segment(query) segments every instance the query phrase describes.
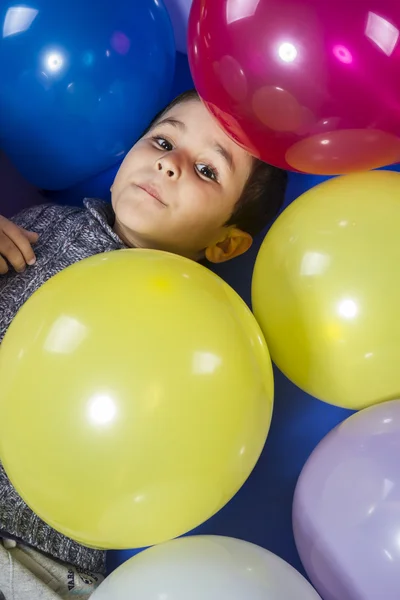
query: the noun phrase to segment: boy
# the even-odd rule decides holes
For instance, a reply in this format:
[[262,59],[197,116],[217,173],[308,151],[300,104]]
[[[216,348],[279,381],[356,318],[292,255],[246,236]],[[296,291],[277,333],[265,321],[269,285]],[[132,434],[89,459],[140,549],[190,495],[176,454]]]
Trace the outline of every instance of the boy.
[[[227,136],[208,113],[195,91],[191,90],[181,95],[157,116],[143,136],[125,157],[112,186],[112,207],[98,200],[85,200],[84,208],[45,205],[28,209],[10,221],[0,217],[0,342],[17,311],[36,289],[52,276],[73,263],[94,254],[127,247],[162,249],[197,261],[204,259],[215,263],[228,260],[245,252],[251,245],[252,239],[278,211],[283,201],[286,184],[286,173],[253,158]],[[33,514],[10,484],[0,464],[0,552],[0,590],[6,598],[54,600],[60,598],[88,598],[104,572],[105,552],[86,548],[54,531]]]

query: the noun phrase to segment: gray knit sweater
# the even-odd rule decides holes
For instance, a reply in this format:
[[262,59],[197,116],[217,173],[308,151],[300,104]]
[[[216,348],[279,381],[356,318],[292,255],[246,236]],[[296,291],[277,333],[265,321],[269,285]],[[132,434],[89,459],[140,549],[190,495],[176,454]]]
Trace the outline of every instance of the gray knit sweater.
[[[112,229],[114,214],[110,205],[96,199],[86,199],[83,207],[66,207],[55,205],[44,205],[27,209],[12,219],[16,224],[38,233],[40,237],[34,248],[37,259],[35,266],[26,268],[25,273],[19,274],[11,270],[8,274],[0,277],[0,344],[9,325],[23,303],[43,284],[52,276],[75,262],[96,254],[126,247]],[[86,548],[50,528],[34,514],[17,494],[7,477],[0,463],[0,536],[14,538],[56,558],[85,570],[96,572],[105,572],[105,552]]]

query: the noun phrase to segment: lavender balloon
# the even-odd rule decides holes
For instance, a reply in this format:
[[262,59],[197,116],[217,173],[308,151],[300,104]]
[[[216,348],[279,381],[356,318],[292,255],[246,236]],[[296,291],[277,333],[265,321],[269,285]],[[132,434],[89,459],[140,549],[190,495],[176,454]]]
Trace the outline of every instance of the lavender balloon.
[[400,596],[400,399],[368,408],[353,415],[330,432],[315,449],[302,471],[295,492],[293,511],[293,524],[296,543],[303,564],[312,582],[324,600],[398,600]]

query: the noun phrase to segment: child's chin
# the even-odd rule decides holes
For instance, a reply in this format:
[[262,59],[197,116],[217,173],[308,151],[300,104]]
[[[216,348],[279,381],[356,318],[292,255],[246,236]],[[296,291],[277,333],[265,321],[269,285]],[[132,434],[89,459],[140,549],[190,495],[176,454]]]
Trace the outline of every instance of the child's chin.
[[152,219],[147,216],[143,216],[135,215],[134,218],[121,219],[120,222],[126,230],[128,230],[137,235],[147,239],[157,239],[160,234],[160,226]]

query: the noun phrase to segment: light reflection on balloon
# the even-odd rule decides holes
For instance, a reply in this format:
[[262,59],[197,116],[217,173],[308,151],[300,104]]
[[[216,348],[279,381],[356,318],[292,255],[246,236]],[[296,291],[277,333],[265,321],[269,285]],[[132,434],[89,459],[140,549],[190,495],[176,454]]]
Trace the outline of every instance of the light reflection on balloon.
[[65,59],[62,53],[53,51],[48,53],[45,55],[44,64],[45,70],[46,68],[48,72],[55,73],[59,72],[62,68],[65,62]]
[[289,43],[284,43],[279,46],[278,53],[282,61],[287,62],[293,62],[296,58],[298,53],[296,48],[293,44]]
[[53,354],[71,354],[77,350],[87,337],[89,332],[85,324],[79,320],[67,315],[60,315],[58,319],[55,320],[44,342],[44,350],[48,353]]
[[117,407],[115,401],[111,395],[102,394],[95,396],[90,400],[88,410],[88,415],[90,422],[94,425],[104,425],[112,423],[117,413]]
[[4,38],[21,33],[29,29],[39,12],[37,9],[31,8],[24,6],[15,6],[9,8],[6,13],[3,25],[2,37]]
[[356,302],[352,299],[344,299],[339,303],[338,308],[338,314],[343,317],[347,319],[351,319],[355,317],[358,313],[358,306]]
[[387,56],[391,56],[397,44],[399,37],[399,29],[393,25],[387,20],[373,12],[369,12],[365,33],[365,35],[381,49]]
[[250,17],[254,16],[258,6],[260,0],[227,0],[226,7],[226,21],[228,25],[231,25],[237,21]]
[[343,46],[336,45],[333,49],[333,52],[337,59],[341,62],[345,64],[350,64],[353,62],[353,58],[349,50]]

